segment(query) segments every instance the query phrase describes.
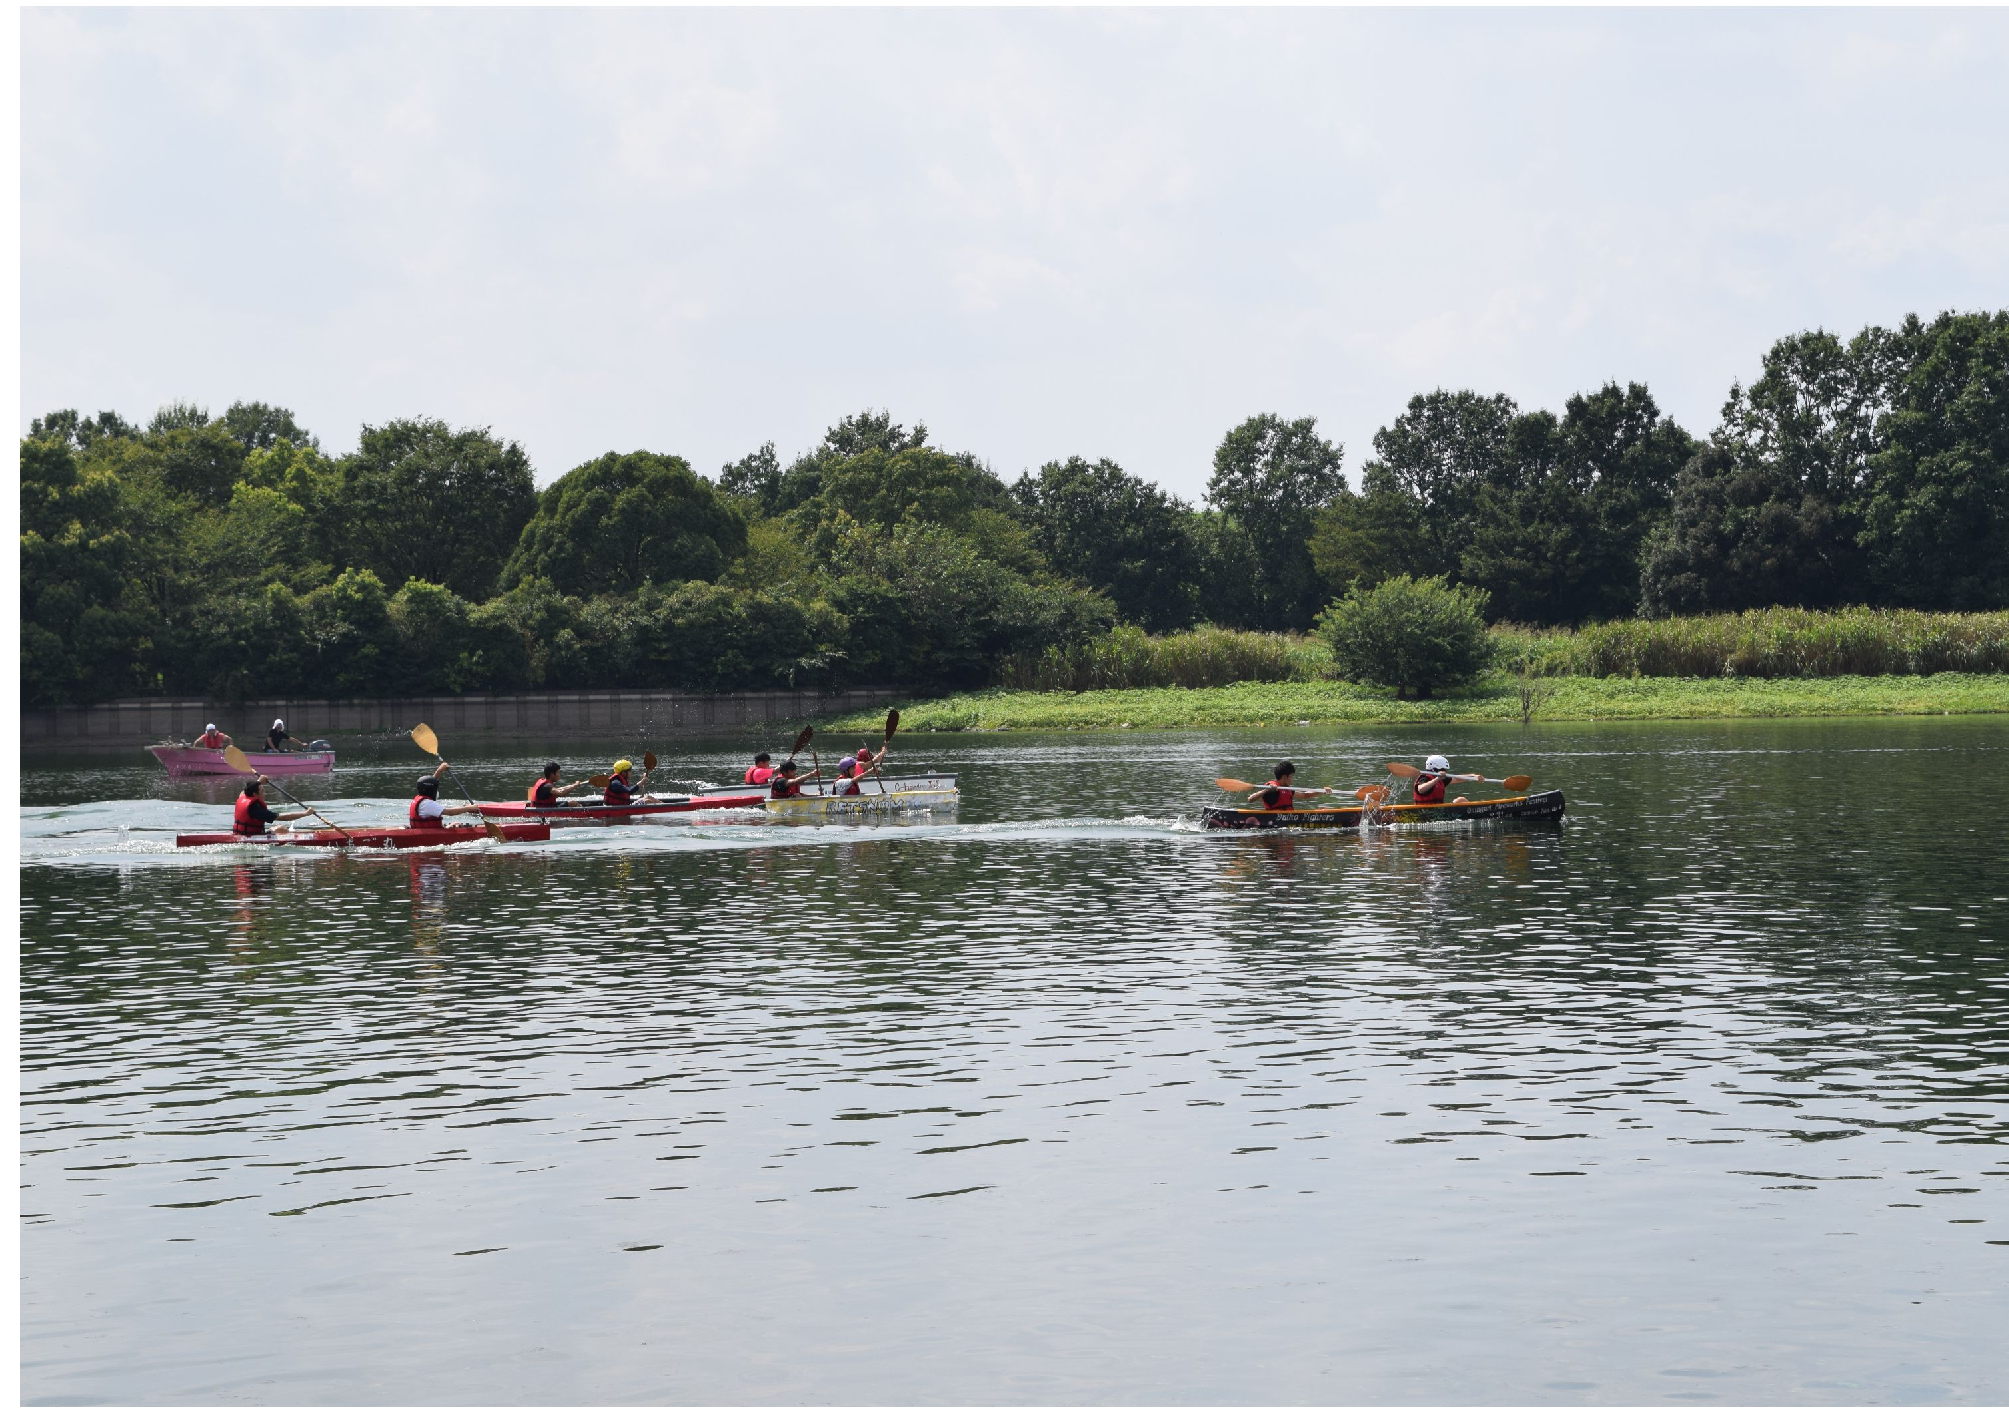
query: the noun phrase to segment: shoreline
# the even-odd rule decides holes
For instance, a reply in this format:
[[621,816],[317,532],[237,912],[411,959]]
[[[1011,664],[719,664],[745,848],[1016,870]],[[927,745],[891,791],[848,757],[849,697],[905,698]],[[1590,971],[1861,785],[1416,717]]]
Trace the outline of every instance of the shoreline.
[[[901,703],[901,731],[941,733],[1010,730],[1120,730],[1349,724],[1522,723],[1523,716],[1517,680],[1497,674],[1473,686],[1421,701],[1397,701],[1392,691],[1339,682],[1240,683],[1216,688],[1109,689],[1076,693],[991,690]],[[2009,714],[2009,674],[1942,673],[1931,675],[1773,679],[1559,677],[1535,681],[1546,694],[1535,704],[1530,721],[1765,719]],[[825,730],[867,730],[884,717],[855,712],[831,718]]]

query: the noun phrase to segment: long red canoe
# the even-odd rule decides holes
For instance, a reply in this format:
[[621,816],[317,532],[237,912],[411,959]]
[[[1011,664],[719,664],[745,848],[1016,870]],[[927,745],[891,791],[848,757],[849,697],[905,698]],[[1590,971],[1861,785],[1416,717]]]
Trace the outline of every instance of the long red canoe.
[[[332,829],[270,833],[245,837],[229,832],[186,834],[176,835],[176,847],[194,847],[231,844],[317,847],[418,848],[478,841],[489,837],[482,828],[437,828],[382,827],[349,829],[347,837]],[[538,842],[550,839],[550,826],[540,823],[497,825],[508,842]]]
[[672,813],[761,807],[766,798],[764,793],[671,797],[620,806],[609,806],[595,802],[562,805],[554,808],[540,808],[523,801],[482,804],[484,814],[506,819],[533,819],[552,824],[633,818]]

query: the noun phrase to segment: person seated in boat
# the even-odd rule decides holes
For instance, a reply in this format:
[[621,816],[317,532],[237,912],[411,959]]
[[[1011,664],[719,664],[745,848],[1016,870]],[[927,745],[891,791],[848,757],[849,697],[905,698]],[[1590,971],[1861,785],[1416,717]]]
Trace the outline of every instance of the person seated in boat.
[[433,773],[416,780],[416,793],[408,809],[408,825],[414,828],[443,828],[445,815],[478,813],[478,806],[470,804],[447,807],[442,805],[439,799],[439,779],[449,768],[449,764],[442,759]]
[[633,763],[629,760],[623,759],[616,761],[603,792],[603,803],[608,806],[624,806],[635,802],[639,799],[647,777],[646,771],[642,782],[638,784],[632,780]]
[[[1432,755],[1426,761],[1424,771],[1413,779],[1412,797],[1415,804],[1437,805],[1447,803],[1448,786],[1455,782],[1483,780],[1481,775],[1452,775],[1448,759],[1441,755]],[[1463,796],[1453,804],[1466,802]]]
[[770,753],[762,752],[755,756],[753,763],[744,774],[744,784],[759,786],[768,784],[776,772],[770,764],[771,758]]
[[275,719],[266,736],[266,751],[274,753],[285,753],[296,749],[287,743],[297,739],[290,736],[287,731],[283,719]]
[[527,791],[527,801],[533,808],[560,808],[564,798],[590,782],[583,780],[561,787],[557,783],[561,770],[560,763],[550,760],[544,766],[541,774]]
[[307,816],[313,812],[305,809],[285,814],[274,812],[261,796],[266,777],[258,775],[245,784],[235,806],[232,833],[240,835],[253,836],[266,834],[266,825],[278,822],[287,822]]
[[1253,801],[1260,801],[1262,808],[1273,810],[1293,810],[1298,796],[1326,795],[1332,793],[1329,789],[1294,787],[1295,766],[1292,762],[1284,761],[1279,763],[1273,776],[1265,785],[1252,792],[1249,797]]
[[232,738],[227,734],[220,731],[215,723],[207,723],[204,731],[195,741],[196,747],[219,750],[232,743]]
[[871,741],[865,741],[859,748],[856,755],[858,766],[856,773],[861,780],[868,775],[877,773],[890,746],[882,744],[875,753]]
[[862,773],[860,761],[856,756],[847,755],[841,759],[836,769],[832,790],[833,795],[850,796],[860,794],[860,777]]
[[770,798],[778,800],[800,797],[802,783],[820,777],[820,770],[807,775],[801,775],[795,761],[791,758],[783,762],[770,781]]

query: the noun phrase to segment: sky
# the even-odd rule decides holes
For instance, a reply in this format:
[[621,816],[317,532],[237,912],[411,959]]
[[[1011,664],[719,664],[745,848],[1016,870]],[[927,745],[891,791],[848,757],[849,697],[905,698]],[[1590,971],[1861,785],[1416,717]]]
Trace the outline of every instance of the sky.
[[1356,476],[1373,438],[1418,392],[1467,387],[1547,408],[1608,381],[1642,381],[1691,432],[1708,433],[1729,390],[1780,336],[2009,304],[2009,10],[500,10],[22,9],[22,419],[68,405],[144,419],[163,402],[258,400],[289,406],[331,453],[354,448],[361,425],[423,414],[521,442],[543,483],[608,450],[675,452],[707,475],[771,439],[786,460],[846,413],[882,406],[950,451],[974,451],[1005,477],[1067,455],[1106,458],[1197,501],[1222,434],[1255,412],[1314,417]]

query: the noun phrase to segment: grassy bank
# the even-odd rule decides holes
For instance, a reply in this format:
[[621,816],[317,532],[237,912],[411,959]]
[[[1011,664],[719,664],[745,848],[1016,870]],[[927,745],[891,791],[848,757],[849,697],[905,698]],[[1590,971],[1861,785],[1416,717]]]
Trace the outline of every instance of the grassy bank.
[[[1209,726],[1270,726],[1306,723],[1496,722],[1521,720],[1522,704],[1515,679],[1498,673],[1477,686],[1424,701],[1397,701],[1391,691],[1337,682],[1245,682],[1223,687],[1044,692],[994,690],[902,705],[902,731],[1162,729]],[[1794,679],[1560,677],[1540,683],[1547,694],[1533,706],[1536,720],[1683,719],[1746,717],[1808,717],[2009,713],[2009,674],[1940,673],[1935,675],[1844,676]],[[833,729],[868,729],[884,719],[871,713],[839,718]]]

